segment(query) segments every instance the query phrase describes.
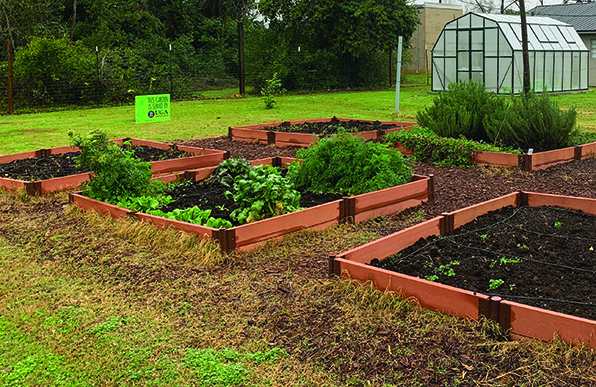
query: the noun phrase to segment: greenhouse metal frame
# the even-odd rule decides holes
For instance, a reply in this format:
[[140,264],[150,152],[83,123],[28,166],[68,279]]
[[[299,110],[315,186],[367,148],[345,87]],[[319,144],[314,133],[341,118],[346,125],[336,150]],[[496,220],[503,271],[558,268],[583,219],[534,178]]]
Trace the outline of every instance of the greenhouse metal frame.
[[[521,25],[519,16],[469,13],[446,24],[433,48],[432,55],[432,91],[443,91],[448,89],[449,84],[460,81],[472,80],[484,83],[486,90],[501,94],[516,94],[523,91],[523,67],[521,37]],[[573,27],[568,24],[546,17],[527,17],[531,88],[537,92],[562,92],[588,90],[589,52]]]

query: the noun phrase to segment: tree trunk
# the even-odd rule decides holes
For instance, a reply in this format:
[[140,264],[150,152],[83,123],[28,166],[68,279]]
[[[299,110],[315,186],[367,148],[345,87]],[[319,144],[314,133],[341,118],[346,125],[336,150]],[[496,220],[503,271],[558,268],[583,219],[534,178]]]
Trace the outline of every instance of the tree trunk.
[[525,6],[525,0],[519,0],[520,17],[521,21],[522,45],[522,50],[523,72],[523,90],[526,95],[531,89],[530,80],[529,58],[528,47],[528,41],[527,26]]
[[70,40],[71,45],[73,42],[74,33],[76,22],[77,4],[77,0],[73,0],[73,20],[71,29]]

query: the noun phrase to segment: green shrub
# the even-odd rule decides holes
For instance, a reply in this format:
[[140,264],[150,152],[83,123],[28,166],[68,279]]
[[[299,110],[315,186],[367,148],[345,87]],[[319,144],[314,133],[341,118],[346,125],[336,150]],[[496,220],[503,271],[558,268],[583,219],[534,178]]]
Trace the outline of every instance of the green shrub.
[[273,109],[276,103],[275,96],[283,93],[286,91],[282,87],[282,83],[278,76],[277,72],[274,73],[272,78],[265,81],[265,87],[262,88],[261,93],[264,99],[264,102],[266,109]]
[[497,111],[492,115],[485,118],[485,126],[487,134],[491,141],[497,144],[502,144],[525,151],[531,148],[535,151],[546,151],[571,146],[577,134],[577,130],[575,126],[577,113],[574,106],[565,111],[560,109],[555,101],[551,99],[548,93],[537,94],[532,92],[512,97],[508,108],[503,111]]
[[385,136],[385,140],[393,145],[399,142],[406,148],[413,152],[417,161],[429,162],[439,166],[473,167],[475,155],[480,151],[499,152],[520,153],[513,149],[504,149],[489,144],[463,139],[445,138],[437,136],[434,132],[426,128],[418,127],[408,131],[392,132]]
[[71,145],[79,148],[81,152],[77,159],[77,167],[87,167],[91,168],[90,180],[84,189],[84,193],[91,198],[111,203],[115,203],[124,198],[151,196],[163,193],[164,183],[158,180],[150,181],[152,175],[150,163],[140,161],[134,157],[134,150],[125,150],[116,144],[109,143],[106,133],[95,129],[83,137],[69,133],[72,140]]
[[572,136],[570,145],[573,146],[579,145],[596,142],[596,132],[592,132],[580,130],[578,129]]
[[96,73],[95,58],[90,50],[78,44],[70,45],[67,39],[38,38],[34,37],[28,45],[16,51],[15,60],[15,81],[20,87],[20,103],[35,106],[42,106],[56,104],[77,104],[89,102],[96,97],[94,93],[90,92],[89,85],[96,85],[97,79]]
[[290,165],[288,175],[295,185],[317,193],[334,193],[346,195],[355,195],[403,184],[411,181],[412,169],[408,161],[397,151],[384,144],[367,142],[360,138],[341,131],[336,135],[318,140],[308,148],[299,150],[296,157],[303,160],[299,163],[295,162]]
[[485,141],[489,140],[484,127],[484,117],[504,110],[505,102],[503,98],[485,90],[483,83],[469,82],[450,83],[448,91],[439,93],[433,100],[433,105],[417,112],[417,121],[420,126],[428,128],[441,137],[459,138],[463,136],[469,140]]

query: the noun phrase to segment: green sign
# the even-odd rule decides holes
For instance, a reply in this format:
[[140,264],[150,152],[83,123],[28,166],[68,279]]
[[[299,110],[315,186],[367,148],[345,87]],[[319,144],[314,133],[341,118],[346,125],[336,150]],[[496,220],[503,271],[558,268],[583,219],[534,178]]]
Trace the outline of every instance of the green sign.
[[136,123],[144,123],[166,121],[170,120],[170,94],[164,94],[160,95],[135,96]]

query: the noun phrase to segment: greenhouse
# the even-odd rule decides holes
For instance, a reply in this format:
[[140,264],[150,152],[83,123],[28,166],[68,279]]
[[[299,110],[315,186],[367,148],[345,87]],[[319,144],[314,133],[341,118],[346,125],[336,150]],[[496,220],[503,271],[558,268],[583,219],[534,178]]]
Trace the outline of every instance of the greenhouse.
[[[487,90],[497,93],[520,93],[523,89],[523,69],[520,16],[469,13],[446,24],[432,51],[432,91],[445,91],[450,83],[471,80],[484,83]],[[573,27],[565,23],[546,17],[527,17],[531,88],[537,92],[547,91],[551,92],[584,90],[588,89],[588,50]]]

